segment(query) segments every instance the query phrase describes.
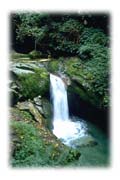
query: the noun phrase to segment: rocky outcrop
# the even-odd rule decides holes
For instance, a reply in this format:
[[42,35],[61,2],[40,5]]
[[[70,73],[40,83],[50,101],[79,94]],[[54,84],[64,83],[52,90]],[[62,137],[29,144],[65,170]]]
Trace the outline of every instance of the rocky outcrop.
[[[22,167],[25,166],[30,166],[30,162],[32,163],[31,166],[33,166],[34,164],[34,159],[36,160],[35,164],[36,167],[36,161],[38,166],[46,166],[46,164],[51,166],[54,165],[62,165],[67,164],[73,161],[78,160],[81,155],[81,154],[78,150],[74,149],[72,149],[66,146],[44,125],[45,123],[42,124],[39,122],[39,116],[36,116],[36,112],[38,113],[35,108],[31,102],[24,102],[18,104],[18,108],[11,108],[10,111],[11,118],[10,116],[11,121],[10,125],[11,129],[11,140],[10,144],[11,148],[10,147],[11,153],[10,151],[11,157],[11,162],[13,166],[18,166],[22,165]],[[33,121],[35,117],[38,121]],[[34,116],[31,116],[31,112],[32,114]],[[29,162],[29,158],[30,156],[30,161]],[[32,161],[31,159],[32,157],[33,159]],[[42,161],[40,160],[43,159]]]
[[39,112],[32,102],[28,101],[24,101],[26,102],[22,102],[20,103],[19,101],[16,107],[21,110],[27,110],[31,113],[34,118],[39,124],[41,127],[44,126],[45,126],[45,120],[41,114]]
[[[44,66],[43,63],[29,62],[25,63],[25,62],[20,63],[18,62],[12,62],[10,68],[12,84],[10,82],[10,89],[12,89],[12,91],[16,93],[11,99],[14,99],[13,102],[17,102],[19,100],[32,99],[37,96],[40,95],[45,96],[49,94],[49,73]],[[18,95],[17,98],[16,100],[16,95]],[[12,85],[14,82],[14,86]],[[16,87],[17,85],[17,89]]]
[[[107,77],[107,69],[105,69],[107,62],[104,62],[104,60],[100,59],[101,63],[100,61],[101,65],[99,69],[99,65],[97,63],[97,59],[91,59],[88,63],[87,61],[85,62],[79,58],[74,57],[74,58],[65,58],[61,60],[61,58],[57,60],[54,60],[50,62],[49,63],[48,67],[47,67],[50,72],[56,75],[63,77],[63,79],[67,87],[68,92],[77,94],[81,99],[89,103],[97,108],[102,109],[108,107],[108,96]],[[106,71],[104,75],[102,71]],[[100,68],[100,73],[99,71]]]

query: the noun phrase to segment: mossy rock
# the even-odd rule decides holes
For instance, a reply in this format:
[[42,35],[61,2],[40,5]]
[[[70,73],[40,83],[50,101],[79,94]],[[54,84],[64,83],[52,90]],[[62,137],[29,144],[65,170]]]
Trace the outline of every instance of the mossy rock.
[[57,73],[59,69],[59,63],[61,63],[57,60],[53,60],[48,63],[48,68],[49,72],[53,73]]
[[46,98],[42,98],[42,105],[45,117],[50,119],[51,117],[52,111],[51,113],[52,108],[50,103]]
[[23,98],[28,99],[32,99],[37,96],[39,95],[46,96],[49,92],[49,74],[45,68],[38,68],[40,69],[36,69],[33,74],[22,74],[18,77],[18,81],[20,86],[20,93],[22,94]]
[[24,121],[18,121],[12,120],[10,124],[11,130],[11,140],[10,144],[11,152],[10,162],[13,167],[31,167],[48,166],[52,167],[59,166],[65,166],[70,164],[68,163],[72,163],[77,160],[78,160],[81,154],[79,151],[70,148],[62,144],[48,129],[37,126],[32,123],[31,123]]
[[14,51],[13,50],[10,54],[11,61],[12,60],[25,59],[30,59],[29,56],[29,54],[26,54],[18,53]]
[[[105,108],[108,107],[109,103],[108,82],[108,62],[106,55],[107,57],[107,49],[100,46],[98,46],[96,47],[100,50],[97,51],[98,55],[97,53],[96,57],[94,52],[94,58],[88,61],[84,62],[79,58],[71,58],[64,62],[64,65],[66,70],[65,72],[69,77],[71,81],[72,82],[70,87],[68,87],[68,90],[79,95],[81,99],[82,99],[101,109],[101,108]],[[102,53],[103,51],[103,55]]]
[[34,50],[29,53],[29,57],[32,59],[37,59],[42,57],[42,53],[39,51]]
[[97,143],[95,139],[90,135],[85,135],[87,136],[84,136],[71,142],[71,144],[77,148],[79,147],[92,146],[97,145]]

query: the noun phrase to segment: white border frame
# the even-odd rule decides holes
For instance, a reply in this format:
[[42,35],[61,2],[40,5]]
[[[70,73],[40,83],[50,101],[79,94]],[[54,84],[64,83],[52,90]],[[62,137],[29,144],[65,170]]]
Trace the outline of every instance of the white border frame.
[[[75,1],[61,0],[62,1],[54,0],[22,0],[18,1],[14,0],[9,1],[5,0],[1,2],[0,9],[0,20],[1,24],[0,31],[0,62],[1,60],[0,69],[0,123],[0,156],[0,175],[2,179],[7,179],[12,180],[16,179],[19,180],[29,178],[29,180],[32,180],[34,177],[39,179],[40,178],[65,178],[78,179],[76,178],[92,179],[92,180],[97,178],[99,180],[108,178],[111,179],[115,179],[119,178],[120,158],[120,145],[119,134],[120,130],[119,107],[120,91],[119,93],[120,83],[120,62],[119,55],[120,49],[119,45],[120,41],[119,42],[120,30],[120,23],[119,16],[120,18],[119,2],[118,0],[114,1],[106,0],[96,1],[98,0],[73,0]],[[8,146],[9,137],[8,118],[8,86],[7,88],[8,83],[9,51],[9,24],[8,20],[9,14],[13,11],[20,11],[18,10],[31,11],[52,11],[58,12],[56,11],[61,11],[68,12],[66,11],[74,12],[78,11],[83,12],[109,12],[112,18],[111,27],[111,35],[112,39],[111,43],[112,53],[111,57],[112,61],[111,66],[111,82],[112,86],[111,91],[111,130],[112,134],[111,145],[112,143],[111,152],[112,157],[111,162],[111,166],[108,168],[93,168],[59,169],[26,169],[17,170],[13,169],[8,166],[8,156],[9,158],[8,151],[9,151]]]

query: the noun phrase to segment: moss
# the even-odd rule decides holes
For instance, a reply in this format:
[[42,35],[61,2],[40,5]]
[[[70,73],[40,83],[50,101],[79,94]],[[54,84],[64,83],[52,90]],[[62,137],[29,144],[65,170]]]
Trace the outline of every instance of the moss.
[[33,59],[41,58],[42,57],[42,53],[39,51],[34,50],[30,52],[29,55],[30,58]]
[[48,63],[48,68],[49,72],[53,73],[57,73],[59,69],[59,63],[61,63],[57,60],[52,60],[52,61]]
[[50,136],[49,131],[46,130],[48,129],[42,129],[36,128],[33,124],[29,124],[25,122],[21,121],[11,121],[11,148],[11,155],[10,162],[12,166],[17,167],[25,167],[32,166],[32,167],[39,166],[56,166],[69,165],[70,162],[73,162],[80,157],[81,153],[77,150],[71,149],[63,145],[55,138],[50,140]]
[[32,122],[33,122],[33,118],[31,114],[29,112],[20,110],[17,108],[11,108],[10,111],[11,118],[9,119],[12,119],[16,121],[20,121],[29,122],[27,123]]
[[99,49],[96,54],[96,52],[92,46],[91,47],[93,55],[93,57],[91,60],[84,62],[81,59],[77,58],[71,58],[67,61],[65,61],[66,73],[70,78],[72,81],[72,85],[71,89],[75,92],[84,100],[86,100],[96,106],[100,108],[104,108],[108,106],[109,105],[108,84],[108,54],[107,49],[103,48],[98,45],[97,48]]
[[27,59],[25,58],[29,59],[29,54],[26,54],[18,53],[14,51],[12,51],[10,55],[11,60],[13,60],[22,58],[25,59],[23,58]]
[[35,73],[31,74],[21,74],[18,79],[18,80],[20,84],[20,92],[25,99],[29,99],[28,98],[32,99],[37,96],[40,95],[45,96],[49,91],[49,74],[45,68],[40,68],[42,69],[37,69],[36,68]]
[[[14,136],[10,137],[12,138],[12,158],[11,160],[12,166],[32,166],[36,164],[37,163],[43,163],[40,154],[43,154],[44,150],[44,147],[42,141],[39,137],[39,135],[37,131],[32,124],[28,124],[24,122],[17,122],[13,121],[11,124],[12,131],[14,135]],[[39,156],[39,160],[38,158]]]

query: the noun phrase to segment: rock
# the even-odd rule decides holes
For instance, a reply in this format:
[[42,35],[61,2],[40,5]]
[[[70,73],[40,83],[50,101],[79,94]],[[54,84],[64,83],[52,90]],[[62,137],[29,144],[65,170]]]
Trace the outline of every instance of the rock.
[[45,98],[42,99],[42,104],[44,115],[46,119],[51,119],[52,109],[50,102]]
[[49,58],[48,59],[44,59],[38,60],[41,62],[47,62],[52,60]]
[[42,115],[44,115],[45,118],[45,115],[43,109],[42,100],[40,95],[37,97],[36,97],[33,99],[35,106]]
[[84,136],[71,142],[72,146],[77,147],[91,146],[97,145],[97,143],[95,139],[90,135],[85,135],[87,136]]
[[71,81],[71,84],[72,85],[68,86],[68,90],[70,93],[74,93],[78,94],[79,97],[83,100],[91,104],[96,107],[101,108],[101,101],[100,97],[95,91],[95,89],[93,85],[94,84],[93,82],[94,80],[92,72],[91,74],[91,69],[89,70],[88,68],[86,71],[86,67],[85,65],[81,60],[77,58],[72,58],[74,59],[69,59],[69,61],[65,61],[65,65],[66,73],[69,77]]
[[42,104],[41,96],[37,96],[39,97],[36,97],[33,99],[35,104],[39,106],[43,105]]
[[[12,62],[10,67],[11,75],[11,80],[18,86],[17,88],[20,88],[16,91],[21,95],[21,100],[32,99],[37,96],[40,95],[45,95],[45,97],[48,92],[49,94],[49,73],[44,67],[39,64],[41,63],[36,62],[32,63],[32,62]],[[36,100],[35,98],[36,104],[38,100]],[[16,88],[15,86],[13,87]],[[40,101],[39,102],[40,104]]]
[[37,68],[38,68],[35,64],[31,63],[27,63],[23,62],[25,63],[20,62],[22,63],[17,62],[19,63],[11,63],[10,67],[10,71],[18,76],[18,75],[23,74],[34,73],[34,69]]
[[26,101],[24,102],[17,102],[19,103],[15,106],[19,109],[22,110],[27,110],[33,115],[34,119],[38,122],[40,126],[44,126],[45,124],[45,120],[41,114],[40,114],[38,110],[35,106],[31,101]]
[[49,72],[54,73],[58,73],[59,69],[59,61],[57,60],[53,60],[48,63],[48,67],[47,67]]
[[30,58],[33,59],[41,58],[42,54],[40,51],[38,51],[34,50],[30,52],[29,55]]
[[15,90],[14,89],[10,89],[9,91],[10,97],[10,105],[12,106],[16,104],[20,97],[19,93]]
[[42,107],[37,105],[35,105],[35,106],[42,115],[44,116],[44,112]]
[[29,110],[29,102],[27,101],[23,101],[25,102],[18,102],[16,106],[18,109],[23,110]]
[[47,124],[50,129],[52,125],[51,118],[52,120],[51,116],[52,112],[52,108],[50,103],[48,99],[44,98],[41,97],[41,96],[37,96],[39,97],[36,97],[33,99],[34,103],[35,106],[40,113],[42,115],[43,115],[44,118],[48,120]]
[[63,74],[60,75],[60,76],[64,82],[66,86],[67,86],[71,85],[71,81],[69,77],[67,75]]
[[20,87],[17,85],[15,81],[11,81],[10,86],[10,88],[16,91],[19,91]]
[[19,88],[20,88],[17,84],[16,82],[11,79],[10,81],[9,79],[9,87],[10,101],[10,105],[12,106],[16,104],[21,97],[21,94],[19,92]]
[[34,117],[37,122],[39,122],[40,126],[44,126],[45,125],[45,121],[43,117],[39,112],[35,106],[30,102],[29,103],[29,110],[30,112]]
[[29,59],[29,54],[26,54],[18,53],[13,50],[10,52],[10,57],[12,61],[18,60],[17,61],[20,59],[20,60],[24,59],[29,60],[30,58]]

